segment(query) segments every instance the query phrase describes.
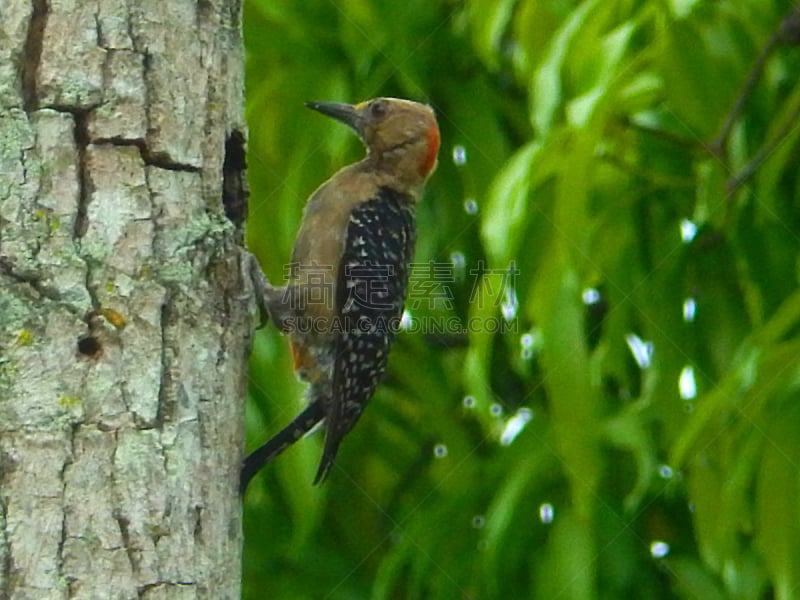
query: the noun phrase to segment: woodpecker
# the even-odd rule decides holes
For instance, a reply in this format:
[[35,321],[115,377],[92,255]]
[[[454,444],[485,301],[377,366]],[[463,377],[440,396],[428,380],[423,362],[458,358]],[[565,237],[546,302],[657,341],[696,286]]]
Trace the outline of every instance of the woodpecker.
[[428,105],[396,98],[376,98],[355,105],[331,102],[307,102],[306,106],[352,127],[366,147],[367,157],[338,171],[310,195],[293,248],[287,286],[271,286],[254,259],[249,263],[259,305],[280,330],[289,335],[295,373],[308,384],[308,407],[286,427],[245,459],[241,476],[241,491],[264,465],[322,421],[326,428],[323,452],[314,483],[321,483],[330,471],[342,439],[356,423],[383,376],[391,346],[402,314],[416,234],[415,209],[426,181],[436,167],[440,136],[434,112]]

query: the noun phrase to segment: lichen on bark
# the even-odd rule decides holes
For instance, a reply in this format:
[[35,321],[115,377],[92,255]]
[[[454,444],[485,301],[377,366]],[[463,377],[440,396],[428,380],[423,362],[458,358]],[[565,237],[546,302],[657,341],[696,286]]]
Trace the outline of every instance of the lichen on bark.
[[242,429],[240,419],[253,314],[247,284],[240,268],[242,226],[227,219],[222,201],[225,146],[233,131],[244,131],[242,107],[242,55],[238,0],[156,2],[37,0],[11,3],[0,27],[9,44],[0,49],[0,310],[0,597],[238,598],[240,541],[238,477]]

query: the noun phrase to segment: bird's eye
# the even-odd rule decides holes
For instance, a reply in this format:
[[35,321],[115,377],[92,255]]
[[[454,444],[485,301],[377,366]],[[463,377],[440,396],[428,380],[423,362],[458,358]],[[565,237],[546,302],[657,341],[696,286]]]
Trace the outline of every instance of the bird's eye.
[[386,102],[382,100],[378,100],[370,104],[369,108],[371,116],[376,119],[380,119],[386,115],[388,111],[388,107]]

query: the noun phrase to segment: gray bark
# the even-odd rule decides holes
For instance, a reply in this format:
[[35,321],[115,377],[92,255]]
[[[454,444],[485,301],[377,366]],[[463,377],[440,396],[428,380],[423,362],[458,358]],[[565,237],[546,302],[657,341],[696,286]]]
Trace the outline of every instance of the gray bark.
[[243,74],[239,0],[0,0],[0,599],[235,598],[240,597],[241,519],[237,487],[242,444],[242,411],[252,319],[250,289],[240,267],[244,194],[242,186]]

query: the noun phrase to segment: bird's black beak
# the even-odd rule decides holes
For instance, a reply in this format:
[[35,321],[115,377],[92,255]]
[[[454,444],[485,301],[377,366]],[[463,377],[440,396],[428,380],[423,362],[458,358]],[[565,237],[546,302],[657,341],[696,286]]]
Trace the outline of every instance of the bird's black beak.
[[359,133],[362,116],[361,113],[355,105],[343,103],[318,101],[306,102],[305,106],[328,116],[348,125]]

